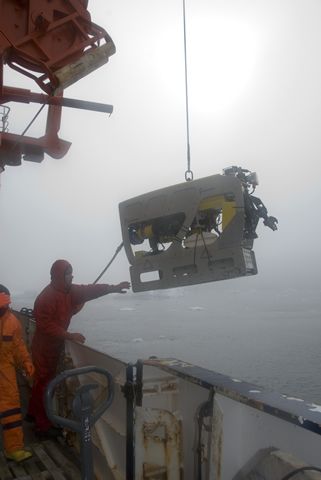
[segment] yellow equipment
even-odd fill
[[[225,170],[223,175],[215,175],[157,190],[123,202],[119,206],[121,226],[124,245],[128,259],[131,265],[130,272],[133,291],[142,291],[181,286],[257,274],[257,268],[254,253],[252,249],[254,240],[257,236],[255,231],[259,218],[263,217],[266,225],[275,231],[277,220],[273,217],[268,217],[266,208],[258,198],[249,193],[250,186],[254,189],[258,180],[252,173],[235,166]]]

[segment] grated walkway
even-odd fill
[[[33,452],[33,457],[19,464],[5,458],[3,453],[0,451],[0,480],[10,480],[14,479],[21,480],[81,480],[81,474],[79,470],[70,459],[66,458],[60,445],[56,442],[52,440],[47,440],[41,443],[35,443],[28,446]]]

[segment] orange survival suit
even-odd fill
[[[36,329],[32,344],[32,356],[35,368],[34,383],[28,413],[35,418],[36,432],[47,432],[52,425],[45,412],[44,401],[45,390],[49,382],[55,377],[59,359],[64,347],[64,340],[72,337],[67,331],[72,316],[79,311],[85,302],[99,297],[111,292],[111,286],[107,284],[76,285],[66,286],[65,277],[66,271],[71,268],[70,263],[64,260],[58,260],[51,266],[51,283],[45,287],[36,299],[34,306],[34,315],[36,322]]]
[[[3,431],[3,438],[5,451],[9,453],[24,449],[20,397],[16,377],[16,368],[22,368],[30,378],[33,375],[34,369],[28,352],[22,337],[22,328],[20,323],[13,313],[7,307],[10,302],[10,297],[0,292],[0,307],[1,311],[0,322],[0,421]]]

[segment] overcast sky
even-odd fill
[[[184,181],[186,166],[186,140],[182,0],[91,0],[89,6],[93,21],[104,27],[114,40],[117,50],[109,63],[65,91],[64,96],[113,104],[114,112],[111,118],[101,113],[64,109],[60,137],[73,143],[69,152],[61,161],[46,157],[42,164],[24,163],[19,167],[8,167],[1,176],[0,203],[1,235],[0,283],[4,283],[14,292],[40,289],[48,282],[50,265],[56,258],[66,258],[73,264],[76,283],[90,283],[100,273],[121,241],[118,203],[139,194]],[[279,219],[279,232],[273,232],[261,225],[254,246],[260,273],[254,278],[238,280],[259,289],[267,284],[320,286],[320,253],[321,93],[321,2],[316,0],[186,0],[191,157],[191,165],[195,179],[220,172],[228,165],[239,165],[258,172],[260,183],[256,193],[264,201],[270,213]],[[40,106],[10,104],[12,111],[9,119],[11,132],[21,133]],[[127,260],[123,251],[103,279],[110,284],[129,278]],[[36,84],[5,69],[5,84],[37,90]],[[41,137],[46,118],[42,115],[29,133]]]

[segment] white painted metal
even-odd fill
[[[181,426],[179,418],[173,413],[160,409],[152,408],[136,407],[135,416],[135,462],[136,466],[135,477],[138,480],[165,478],[169,480],[176,480],[180,478],[181,464]]]
[[[282,397],[282,410],[289,421],[282,419],[277,412],[266,413],[263,409],[271,405],[267,402],[269,395],[260,388],[241,391],[237,389],[239,382],[222,376],[217,377],[221,383],[218,387],[210,384],[209,375],[214,372],[204,371],[208,379],[206,384],[201,378],[203,370],[186,363],[171,360],[163,363],[167,369],[158,366],[144,365],[143,376],[143,407],[136,407],[136,464],[137,480],[148,478],[145,464],[160,465],[159,475],[150,478],[167,478],[173,480],[192,480],[196,478],[198,442],[198,423],[200,407],[210,400],[214,389],[213,417],[206,419],[207,430],[202,431],[203,457],[203,480],[239,480],[260,451],[269,448],[274,448],[290,454],[300,462],[321,468],[321,435],[313,432],[313,424],[317,429],[321,424],[321,407],[316,405],[307,405],[300,399]],[[70,356],[75,367],[94,365],[107,369],[113,376],[115,384],[115,397],[112,405],[97,423],[93,433],[93,439],[95,446],[95,466],[97,478],[103,480],[126,480],[126,404],[122,388],[125,383],[126,363],[83,345],[66,342],[66,352]],[[307,426],[307,419],[287,413],[293,410],[293,405],[303,405],[312,429],[302,428]],[[105,386],[95,374],[88,380],[100,383],[100,387],[95,394],[97,398],[104,393]],[[179,365],[180,371],[175,371],[175,365]],[[158,440],[162,448],[156,448]],[[194,375],[199,371],[200,377]],[[193,378],[190,373],[193,369]]]

